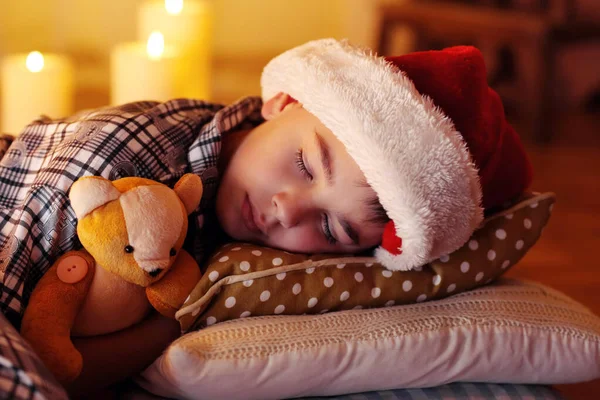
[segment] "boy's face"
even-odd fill
[[[280,94],[263,105],[263,115],[267,121],[249,132],[231,155],[219,188],[216,207],[219,220],[226,233],[236,240],[253,242],[290,251],[311,253],[322,252],[355,252],[379,245],[384,227],[383,223],[369,222],[372,213],[367,205],[370,200],[376,199],[376,194],[365,182],[364,175],[338,139],[315,117],[286,95]]]

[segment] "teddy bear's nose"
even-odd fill
[[[153,276],[153,278],[157,276],[161,273],[162,269],[155,269],[147,273],[151,276],[152,278]]]
[[[159,274],[163,270],[169,267],[169,258],[151,258],[141,259],[141,257],[136,259],[140,268],[151,276],[155,276]],[[154,273],[156,275],[151,275]]]

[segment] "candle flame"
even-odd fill
[[[160,59],[164,51],[164,37],[162,33],[158,31],[153,31],[149,37],[147,44],[147,53],[151,59]]]
[[[165,7],[168,13],[172,15],[179,15],[182,11],[184,5],[184,1],[182,0],[165,0]]]
[[[44,67],[44,58],[42,54],[38,51],[34,51],[29,53],[26,59],[26,66],[28,70],[34,73],[40,72]]]

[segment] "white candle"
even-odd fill
[[[0,76],[1,84],[1,107],[2,132],[17,134],[29,123],[41,115],[46,115],[52,118],[60,118],[68,116],[73,110],[73,67],[70,61],[66,56],[55,54],[42,54],[38,52],[34,52],[27,54],[17,54],[8,56],[3,59]]]
[[[145,40],[151,32],[157,30],[163,33],[167,44],[173,45],[182,52],[185,58],[182,65],[182,73],[187,83],[183,89],[181,96],[208,99],[210,95],[210,71],[212,48],[212,31],[213,11],[211,2],[206,0],[152,0],[142,4],[138,11],[138,40]]]
[[[159,32],[154,32],[148,36],[148,43],[138,42],[120,44],[111,52],[111,104],[118,105],[134,101],[147,100],[166,101],[173,98],[181,97],[182,88],[185,82],[182,78],[182,54],[171,46],[165,46],[163,35]]]

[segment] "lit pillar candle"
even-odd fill
[[[147,100],[166,101],[173,98],[181,97],[182,86],[184,85],[182,78],[181,53],[171,46],[165,46],[163,35],[159,32],[154,32],[149,35],[147,43],[137,42],[120,44],[111,52],[111,104],[118,105],[134,101]]]
[[[32,52],[28,54],[19,54],[8,56],[2,60],[0,79],[1,83],[1,107],[2,132],[17,134],[29,123],[41,115],[46,115],[52,118],[60,118],[68,116],[73,110],[73,68],[69,59],[65,56],[54,54],[42,54],[38,52]]]
[[[212,29],[213,13],[211,0],[152,0],[142,4],[138,12],[138,39],[146,38],[153,31],[157,30],[163,33],[167,44],[173,45],[183,53],[184,59],[182,66],[182,72],[187,82],[180,96],[207,99],[210,95],[210,74],[212,39]]]

